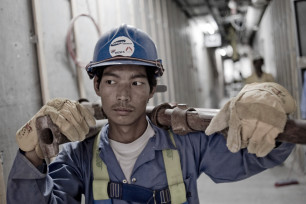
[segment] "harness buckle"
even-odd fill
[[[161,191],[160,192],[160,198],[161,204],[165,204],[170,203],[171,199],[170,191],[167,187],[167,189],[165,189]]]
[[[108,188],[108,193],[110,198],[121,199],[122,195],[122,187],[120,183],[110,182],[109,181]]]

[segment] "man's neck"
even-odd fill
[[[138,139],[145,131],[147,127],[147,123],[148,123],[146,119],[142,120],[141,120],[134,124],[130,125],[119,125],[109,121],[109,132],[108,137],[111,139],[121,143],[130,143]]]
[[[258,77],[261,78],[263,74],[263,71],[260,69],[256,69],[255,72]]]

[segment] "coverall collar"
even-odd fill
[[[157,151],[161,151],[165,149],[176,149],[176,148],[172,143],[170,137],[163,137],[160,135],[168,135],[168,134],[167,130],[164,130],[153,125],[150,120],[148,120],[153,129],[155,133],[155,135],[149,139],[149,140],[146,146],[136,161],[132,174],[143,164],[155,159],[156,150]],[[102,129],[101,134],[100,132],[101,136],[99,145],[100,155],[101,159],[105,162],[106,166],[112,166],[112,172],[113,170],[115,175],[122,175],[116,179],[121,180],[125,179],[124,175],[118,162],[110,145],[108,136],[109,124],[106,124]]]
[[[158,135],[164,135],[164,134],[168,135],[168,131],[157,127],[148,119],[149,123],[152,127],[155,133],[155,135],[149,140],[148,144],[152,143],[152,148],[155,150],[173,149],[177,149],[176,148],[172,143],[170,138],[168,137],[161,137]],[[99,149],[102,151],[103,151],[107,150],[104,148],[111,148],[109,143],[108,132],[109,128],[109,124],[106,124],[102,129],[101,133],[101,137],[99,145]]]

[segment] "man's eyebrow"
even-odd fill
[[[141,78],[147,78],[147,75],[145,74],[139,73],[135,73],[137,74],[133,74],[130,78],[130,79]],[[115,73],[111,72],[105,72],[104,71],[103,76],[109,76],[117,78],[120,78],[120,76]]]
[[[136,75],[132,75],[131,79],[140,78],[147,78],[147,75],[143,74],[134,74]]]
[[[102,74],[104,75],[102,76],[110,76],[118,78],[120,78],[119,75],[116,74],[111,72],[106,72]]]

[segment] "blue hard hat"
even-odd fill
[[[158,59],[156,47],[154,43],[147,33],[144,32],[139,29],[124,24],[119,27],[112,30],[106,33],[100,38],[95,47],[93,59],[86,67],[86,70],[91,79],[93,78],[96,72],[99,68],[103,68],[107,66],[116,65],[142,65],[154,69],[156,77],[162,76],[164,70],[163,68],[161,59]]]

